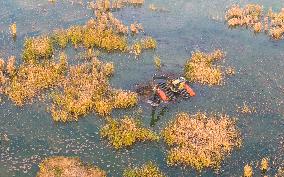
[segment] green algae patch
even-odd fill
[[[125,116],[125,117],[120,120],[109,119],[105,126],[101,128],[100,132],[101,136],[102,137],[108,139],[111,145],[116,149],[118,149],[131,146],[132,145],[137,142],[152,141],[156,141],[160,138],[155,133],[148,129],[143,127],[142,126],[138,121],[133,118]]]
[[[232,152],[235,147],[240,147],[242,142],[239,131],[236,126],[235,120],[225,115],[208,115],[205,113],[198,113],[194,115],[190,115],[186,113],[179,113],[172,122],[169,123],[167,127],[163,130],[162,135],[165,141],[171,148],[168,153],[167,161],[169,165],[181,165],[190,166],[194,168],[199,171],[205,168],[210,168],[219,169],[220,165],[224,158]]]
[[[33,63],[37,62],[41,59],[46,59],[50,58],[53,54],[53,47],[51,38],[50,38],[46,36],[39,36],[41,37],[33,38],[27,38],[24,43],[23,56],[22,56],[24,61],[26,62]]]
[[[224,52],[218,49],[211,53],[206,53],[199,51],[193,52],[191,58],[186,61],[184,69],[184,74],[187,79],[193,82],[198,82],[202,84],[207,84],[211,86],[214,85],[220,85],[222,84],[225,73],[226,72],[222,71],[222,67],[219,65],[214,64],[214,62],[221,60],[225,56]]]
[[[91,165],[84,164],[79,158],[66,157],[60,156],[54,156],[56,157],[51,157],[46,159],[41,163],[39,165],[39,170],[37,174],[37,177],[68,177],[72,176],[89,177],[106,177],[106,172],[95,166]]]
[[[150,161],[151,162],[149,162],[138,168],[139,167],[133,168],[129,168],[125,170],[124,171],[123,176],[126,177],[165,177],[165,175],[161,172],[157,166],[157,165]]]

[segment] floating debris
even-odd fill
[[[106,177],[106,172],[95,166],[91,165],[86,165],[78,158],[67,157],[59,156],[54,156],[56,157],[51,157],[46,159],[41,163],[39,165],[39,171],[37,174],[38,177],[54,177],[58,176],[63,177],[77,176],[84,177]]]
[[[143,167],[137,168],[137,167],[133,169],[131,168],[126,169],[123,174],[124,177],[165,177],[165,175],[161,173],[159,169],[154,163],[150,161],[142,166]]]
[[[127,116],[123,117],[125,118],[119,120],[115,120],[110,118],[105,126],[101,128],[101,135],[103,138],[107,138],[115,149],[119,149],[124,147],[128,147],[139,141],[156,141],[160,138],[155,133],[147,129],[142,127],[140,122],[139,122],[133,118],[131,118]]]
[[[176,165],[181,164],[190,166],[200,171],[204,168],[209,167],[219,169],[222,161],[226,156],[230,154],[235,147],[240,147],[242,141],[240,135],[240,133],[235,124],[235,120],[225,115],[208,115],[200,112],[194,115],[190,115],[186,113],[179,113],[172,122],[169,123],[167,127],[163,130],[162,134],[165,141],[171,148],[168,153],[167,161],[169,165]]]

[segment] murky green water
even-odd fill
[[[222,112],[239,118],[238,122],[244,141],[242,148],[233,152],[224,162],[220,172],[220,176],[242,176],[244,164],[258,161],[263,157],[268,157],[275,162],[268,174],[269,176],[275,174],[276,168],[284,158],[284,150],[283,146],[284,136],[284,41],[272,41],[264,34],[257,35],[246,29],[229,30],[224,22],[224,13],[227,7],[239,1],[227,0],[177,0],[146,0],[146,4],[140,8],[129,7],[114,13],[127,24],[136,20],[144,25],[146,35],[150,35],[157,39],[159,46],[155,52],[150,51],[143,53],[139,60],[130,55],[103,55],[103,59],[115,61],[117,70],[111,85],[125,89],[134,89],[134,85],[149,80],[155,72],[153,64],[153,55],[160,55],[164,64],[163,71],[179,74],[186,59],[190,57],[192,51],[197,50],[211,51],[217,48],[221,48],[228,53],[223,65],[235,67],[237,73],[234,77],[225,79],[225,85],[220,87],[209,87],[196,84],[192,85],[198,95],[188,101],[183,101],[174,105],[169,105],[166,113],[154,127],[150,126],[152,110],[150,106],[144,103],[139,105],[144,111],[141,119],[147,127],[159,132],[177,112],[184,111],[193,113],[198,111],[217,112]],[[46,106],[42,103],[37,102],[20,108],[13,105],[7,98],[3,98],[4,102],[0,107],[0,133],[7,134],[9,141],[1,141],[0,148],[0,177],[13,176],[35,176],[38,169],[37,165],[42,159],[53,155],[76,156],[87,162],[95,164],[108,172],[109,176],[121,176],[124,169],[130,165],[140,165],[149,160],[154,161],[167,176],[195,176],[196,172],[192,168],[174,167],[166,167],[166,153],[167,147],[162,141],[157,143],[138,143],[130,149],[116,151],[110,147],[105,140],[100,139],[98,132],[100,127],[105,122],[94,114],[89,115],[77,122],[66,124],[55,124],[46,110]],[[92,12],[86,8],[86,1],[84,6],[74,3],[70,0],[52,4],[44,0],[0,0],[0,57],[6,58],[11,55],[17,55],[19,62],[24,38],[28,36],[36,36],[50,32],[53,28],[67,27],[73,24],[84,24],[88,18],[92,17]],[[279,10],[284,5],[284,1],[259,0],[257,1],[241,1],[241,5],[252,2],[263,4],[265,8],[272,7]],[[237,107],[241,106],[244,102],[256,108],[257,113],[250,115],[244,115],[237,112]],[[14,42],[9,33],[9,25],[13,22],[17,22],[18,32],[18,39]],[[153,3],[160,7],[165,7],[169,12],[153,12],[148,9],[149,3]],[[126,111],[116,111],[114,115],[132,114],[137,108]],[[206,170],[200,175],[205,176],[215,176],[212,170]],[[260,175],[259,170],[255,170],[256,176]],[[77,57],[70,54],[70,58]]]

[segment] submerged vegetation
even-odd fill
[[[119,149],[124,147],[128,147],[132,145],[137,142],[152,141],[156,141],[159,139],[158,135],[157,135],[153,132],[152,131],[142,127],[140,123],[136,119],[126,116],[120,120],[108,119],[108,121],[106,125],[101,129],[101,135],[103,138],[107,138],[115,149]]]
[[[235,147],[240,147],[242,142],[239,131],[236,126],[234,119],[231,118],[225,115],[208,115],[204,113],[198,113],[194,115],[190,115],[186,113],[179,113],[176,117],[163,131],[163,137],[165,141],[171,148],[168,153],[168,165],[176,165],[180,164],[194,167],[195,169],[199,171],[206,167],[219,168],[223,159],[232,152]]]
[[[165,175],[161,173],[159,169],[154,163],[150,161],[142,166],[143,167],[137,168],[137,167],[133,169],[129,168],[124,171],[123,176],[126,177],[165,177]]]
[[[263,31],[264,32],[268,34],[272,39],[278,40],[283,38],[284,30],[284,11],[283,7],[279,13],[273,12],[271,8],[267,13],[264,12],[262,6],[258,4],[247,4],[246,6],[242,8],[238,5],[234,5],[228,9],[226,13],[225,18],[229,26],[230,27],[234,27],[243,26],[249,28],[251,28],[254,32],[258,33]]]
[[[51,157],[44,160],[39,166],[39,172],[37,173],[37,177],[68,177],[72,176],[89,177],[106,177],[106,172],[95,166],[91,165],[85,165],[80,159],[76,158],[59,156],[54,156],[56,157]]]
[[[223,51],[219,50],[215,50],[214,52],[210,53],[204,53],[199,51],[193,52],[191,58],[187,60],[184,69],[184,74],[187,79],[193,82],[198,82],[202,84],[215,85],[220,85],[222,84],[225,73],[222,69],[221,66],[213,64],[214,62],[222,59],[225,55]]]

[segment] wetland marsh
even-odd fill
[[[0,0],[0,177],[63,176],[78,174],[85,176],[249,176],[282,176],[284,172],[284,79],[283,0],[276,1],[262,0],[254,1],[218,0],[214,1],[206,0],[197,1],[189,0],[117,0],[113,1],[103,0],[94,1],[80,0],[53,1],[43,0]],[[196,93],[195,97],[168,103],[160,107],[152,108],[140,94],[135,91],[139,85],[151,82],[153,75],[163,75],[185,76]]]

